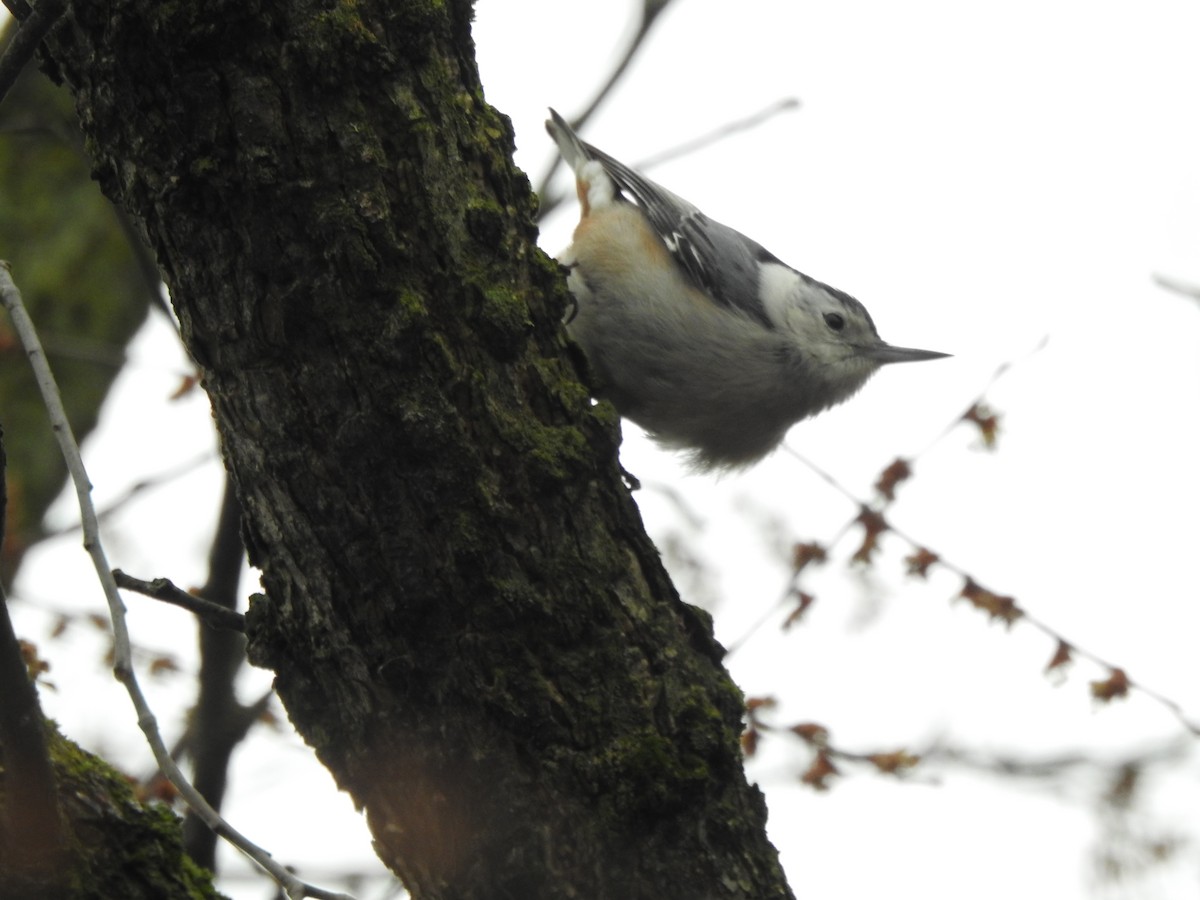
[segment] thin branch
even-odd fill
[[[644,0],[639,21],[632,39],[607,79],[584,109],[570,120],[571,129],[578,131],[587,123],[623,76],[634,58],[641,49],[652,27],[659,16],[672,0]],[[737,132],[754,128],[776,115],[800,107],[800,101],[792,96],[775,102],[763,110],[727,124],[636,164],[634,168],[643,171],[678,157],[696,152]],[[556,153],[535,191],[539,199],[538,218],[543,218],[563,202],[566,195],[551,193],[550,188],[551,181],[562,160]]]
[[[946,743],[939,738],[931,740],[923,747],[892,746],[869,750],[851,750],[834,741],[829,729],[819,722],[800,722],[787,725],[770,723],[764,715],[777,706],[774,697],[748,698],[747,705],[747,733],[754,736],[749,739],[748,755],[756,754],[763,735],[775,735],[799,739],[828,760],[871,766],[881,773],[908,778],[935,762],[943,767],[955,766],[982,774],[1006,778],[1020,778],[1030,782],[1042,781],[1061,786],[1062,776],[1068,771],[1092,769],[1106,775],[1131,768],[1142,770],[1157,765],[1180,762],[1189,756],[1194,741],[1183,736],[1131,753],[1126,753],[1114,758],[1071,752],[1038,758],[992,752]],[[826,770],[826,776],[838,773]]]
[[[1165,289],[1200,302],[1200,285],[1186,282],[1170,278],[1160,274],[1154,274],[1153,279],[1155,284]]]
[[[212,461],[216,458],[213,452],[206,451],[189,460],[142,479],[129,486],[123,493],[97,512],[99,520],[103,522],[113,516],[144,493],[162,487]],[[39,536],[38,540],[63,537],[81,530],[81,524],[72,522],[54,530],[48,531]]]
[[[577,130],[583,127],[615,87],[640,49],[644,41],[658,17],[668,6],[672,0],[644,0],[640,20],[633,38],[622,57],[614,68],[606,82],[599,88],[593,99],[582,112],[577,115],[571,123],[572,129]]]
[[[783,98],[752,114],[726,123],[712,130],[633,164],[634,169],[644,172],[670,161],[699,151],[736,133],[758,127],[770,119],[785,112],[801,107],[800,99],[793,97]],[[538,215],[541,219],[562,204],[568,195],[550,192],[550,181],[562,158],[556,155],[538,190],[539,202]]]
[[[234,714],[235,720],[229,724],[232,730],[239,730],[244,734],[269,711],[271,705],[277,695],[273,688],[269,688],[253,703],[239,706]],[[192,756],[195,740],[193,733],[195,726],[194,720],[188,720],[170,750],[171,755],[178,763]],[[153,772],[137,777],[137,782],[143,784],[162,778],[162,773],[156,768]]]
[[[8,263],[0,260],[0,295],[28,357],[50,418],[51,424],[75,487],[83,524],[84,547],[90,556],[107,600],[114,631],[114,676],[125,687],[137,714],[138,722],[159,766],[185,802],[214,832],[223,837],[275,879],[291,900],[310,897],[320,900],[351,900],[348,895],[317,888],[297,878],[267,852],[231,827],[204,799],[185,777],[167,750],[155,717],[142,692],[132,665],[130,638],[125,618],[125,608],[99,536],[98,520],[90,496],[91,486],[56,384],[46,360],[35,329],[12,278]]]
[[[235,683],[245,658],[245,635],[202,629],[199,635],[200,663],[197,698],[189,718],[195,725],[191,750],[193,783],[215,809],[221,810],[232,755],[258,716],[248,717],[236,696]],[[235,614],[239,603],[239,586],[245,555],[241,532],[241,509],[231,477],[226,471],[221,508],[209,555],[209,572],[205,585],[199,592],[205,600]],[[208,868],[215,868],[217,845],[215,837],[196,816],[189,814],[185,819],[183,830],[185,848],[194,860]]]
[[[112,573],[117,587],[128,590],[174,605],[192,612],[208,626],[217,630],[244,633],[245,629],[244,615],[181,589],[168,579],[158,578],[148,581],[133,577],[116,568]]]
[[[648,170],[673,160],[695,153],[721,141],[737,133],[757,128],[774,117],[801,108],[801,101],[795,97],[784,97],[756,112],[730,122],[643,160],[635,167],[640,171]]]
[[[1190,718],[1180,703],[1125,674],[1123,668],[1094,652],[1082,647],[1014,601],[1012,605],[1015,617],[1009,621],[1023,621],[1053,640],[1061,648],[1066,648],[1069,656],[1082,657],[1120,678],[1130,689],[1134,689],[1164,707],[1183,727],[1196,736],[1200,736],[1200,722]],[[955,574],[969,584],[975,584],[973,577],[962,567],[938,555],[934,564]],[[888,522],[885,529],[905,541],[915,552],[927,547],[907,533]],[[807,460],[793,452],[797,459],[811,466]],[[984,590],[985,595],[992,593]]]
[[[1135,753],[1109,760],[1097,758],[1078,753],[1066,753],[1040,759],[1009,756],[1001,753],[935,743],[919,753],[923,760],[933,760],[980,772],[1019,777],[1031,780],[1058,778],[1064,771],[1089,768],[1114,771],[1133,766],[1144,768],[1165,763],[1179,762],[1187,757],[1193,744],[1192,739],[1184,738],[1166,742]]]
[[[0,60],[0,104],[16,82],[25,66],[33,56],[43,39],[66,9],[66,0],[40,0],[20,23],[12,39]]]
[[[890,532],[906,542],[916,554],[929,554],[919,573],[935,564],[963,579],[964,587],[958,596],[970,600],[993,616],[1009,623],[1025,622],[1056,642],[1058,648],[1047,671],[1055,669],[1076,657],[1081,657],[1108,671],[1108,681],[1092,683],[1093,690],[1098,699],[1110,699],[1133,689],[1161,705],[1191,734],[1200,736],[1200,721],[1191,718],[1179,702],[1129,677],[1123,668],[1070,640],[1052,626],[1032,614],[1010,597],[1002,597],[980,586],[964,568],[928,551],[927,547],[883,517],[882,513],[891,501],[890,496],[882,503],[873,504],[859,498],[827,471],[785,444],[784,450],[857,507],[860,514],[842,526],[834,537],[821,547],[832,548],[855,526],[871,521],[876,523],[872,532],[869,525],[867,540],[872,543],[881,534]],[[798,586],[801,570],[795,569],[776,604],[765,612],[737,639],[730,644],[725,657],[740,649],[782,609],[804,594]],[[913,459],[927,452],[965,421],[971,421],[970,412],[983,406],[987,391],[1012,368],[1013,361],[1008,361],[997,368],[966,414],[958,416]],[[1023,359],[1040,352],[1049,338],[1043,338]]]
[[[570,123],[573,130],[579,130],[588,121],[618,82],[639,50],[657,18],[672,0],[644,0],[640,20],[633,38],[608,78],[584,110],[573,118]],[[536,192],[539,197],[547,197],[550,181],[562,159],[556,155],[548,170],[543,177]],[[539,215],[543,215],[560,202],[561,198],[552,203],[546,203],[539,210]]]
[[[1115,678],[1119,678],[1128,689],[1134,689],[1164,707],[1186,729],[1194,735],[1200,736],[1200,723],[1190,718],[1180,703],[1126,675],[1121,667],[1070,640],[1060,632],[1008,598],[995,598],[1010,601],[1013,616],[1009,621],[1025,622],[1056,642],[1060,648],[1066,648],[1068,656],[1082,657],[1107,670]],[[786,448],[790,454],[847,497],[854,498],[854,494],[809,460],[790,448]],[[966,584],[978,586],[972,576],[963,568],[938,555],[930,561],[962,578]],[[885,522],[882,530],[896,535],[917,552],[927,547],[890,522]],[[785,601],[792,596],[796,576],[794,575],[785,596]],[[759,623],[738,642],[739,647],[763,622]],[[862,510],[871,510],[868,504],[857,500]],[[843,528],[838,535],[837,541],[845,534],[847,529]],[[993,596],[989,590],[979,589],[982,594]]]
[[[788,584],[773,607],[769,608],[738,638],[731,643],[727,650],[727,657],[742,647],[782,609],[792,603],[797,594],[796,587],[797,573],[793,572]],[[827,471],[785,443],[782,450],[796,459],[836,492],[848,499],[860,512],[872,509]],[[983,403],[986,394],[1012,367],[1014,360],[1009,360],[998,366],[983,386],[967,411],[976,408]],[[964,419],[965,414],[956,417],[923,448],[913,456],[914,460],[925,454],[957,429]],[[824,546],[833,547],[851,530],[858,520],[853,519],[846,522]],[[1049,339],[1047,334],[1036,345],[1018,360],[1023,360],[1040,352],[1046,345]]]
[[[784,608],[795,603],[797,595],[795,573],[791,578],[775,604],[767,609],[737,638],[726,645],[725,660],[741,649]],[[851,529],[857,520],[848,520],[829,542],[827,546],[835,546]],[[823,478],[833,487],[842,492],[854,502],[859,501],[831,477],[813,467],[814,471]],[[789,446],[784,445],[784,450],[790,453],[796,454]]]
[[[205,451],[191,459],[142,479],[132,484],[119,496],[98,512],[101,521],[111,517],[142,494],[169,484],[175,480],[194,471],[204,465],[213,462],[217,455],[211,451]]]
[[[984,403],[987,394],[1017,363],[1021,363],[1042,352],[1049,343],[1050,335],[1046,333],[1033,347],[1019,356],[1005,361],[996,368],[980,390],[964,414],[952,419],[943,430],[913,456],[914,460],[926,454],[935,446],[957,430],[971,410],[979,407]],[[822,475],[827,480],[832,481],[829,475]],[[802,459],[806,464],[811,465]]]

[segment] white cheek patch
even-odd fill
[[[758,291],[767,317],[775,328],[782,330],[787,329],[799,295],[798,287],[800,282],[800,277],[795,271],[784,265],[777,263],[766,263],[760,266]]]

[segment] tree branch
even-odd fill
[[[736,133],[755,128],[772,118],[785,112],[800,108],[800,99],[793,97],[787,97],[776,101],[763,109],[751,114],[724,124],[675,146],[662,151],[636,163],[633,167],[639,171],[646,171],[670,161],[699,151]],[[547,215],[561,204],[568,195],[550,191],[550,181],[562,158],[556,155],[538,190],[541,201],[538,212],[540,219]]]
[[[582,112],[573,117],[570,121],[572,128],[577,131],[585,125],[623,76],[629,65],[640,50],[658,16],[665,10],[672,0],[643,0],[640,16],[634,35],[621,57],[606,80]],[[550,167],[543,177],[536,191],[539,197],[546,197],[550,181],[562,159],[556,154]],[[539,212],[543,215],[556,204],[552,204]]]
[[[66,0],[40,0],[29,11],[27,16],[20,17],[20,24],[7,48],[0,58],[0,104],[16,82],[24,67],[32,58],[38,46],[66,9]]]
[[[608,406],[592,404],[559,319],[567,296],[560,270],[537,249],[529,181],[512,166],[512,129],[484,100],[470,37],[471,3],[363,0],[334,14],[319,0],[274,5],[269,20],[245,4],[222,3],[220,41],[185,7],[127,0],[117,18],[81,4],[51,51],[84,114],[97,180],[136,220],[160,259],[188,350],[198,363],[244,512],[244,534],[264,588],[246,611],[251,661],[271,669],[292,722],[367,815],[377,852],[417,897],[475,899],[650,895],[784,900],[792,895],[765,830],[763,798],[745,779],[739,747],[743,708],[705,615],[679,601],[615,462],[618,425]]]
[[[1194,300],[1200,301],[1200,285],[1186,282],[1156,273],[1153,277],[1155,284],[1169,291],[1176,293]]]
[[[211,628],[224,631],[245,633],[244,615],[182,589],[166,578],[158,578],[148,581],[136,578],[116,568],[112,573],[117,586],[179,607],[190,611]]]
[[[194,784],[213,807],[220,811],[226,789],[229,765],[233,752],[258,716],[248,716],[236,697],[235,680],[244,660],[246,643],[244,634],[205,628],[199,633],[200,653],[199,693],[191,717],[195,725],[190,748]],[[233,614],[239,598],[238,589],[245,553],[240,534],[241,510],[232,481],[226,474],[220,513],[209,555],[209,575],[201,594],[207,602]],[[188,813],[184,823],[184,842],[189,854],[203,866],[216,868],[216,837],[198,816]]]
[[[138,722],[159,766],[188,806],[204,819],[205,823],[273,877],[292,899],[312,897],[322,900],[346,900],[346,895],[319,889],[300,880],[264,850],[231,827],[204,799],[184,776],[168,752],[154,716],[142,692],[133,668],[129,634],[125,618],[125,609],[99,536],[98,521],[90,495],[91,485],[56,385],[38,338],[6,262],[0,260],[0,299],[7,310],[32,367],[56,437],[74,484],[83,524],[84,547],[89,554],[108,603],[114,634],[114,675],[125,688],[137,712]]]

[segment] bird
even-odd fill
[[[885,364],[946,358],[946,353],[892,346],[881,339],[867,310],[855,297],[797,271],[741,232],[705,216],[697,207],[583,140],[553,108],[545,127],[575,177],[581,213],[571,244],[559,257],[574,302],[565,327],[586,357],[594,397],[611,402],[621,416],[641,426],[660,446],[684,453],[689,467],[701,471],[738,470],[754,464],[776,449],[792,425],[849,399]]]

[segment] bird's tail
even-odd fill
[[[551,108],[549,111],[551,118],[545,121],[546,130],[558,146],[561,155],[572,171],[577,172],[583,163],[594,158],[588,147],[578,136],[562,116]]]

